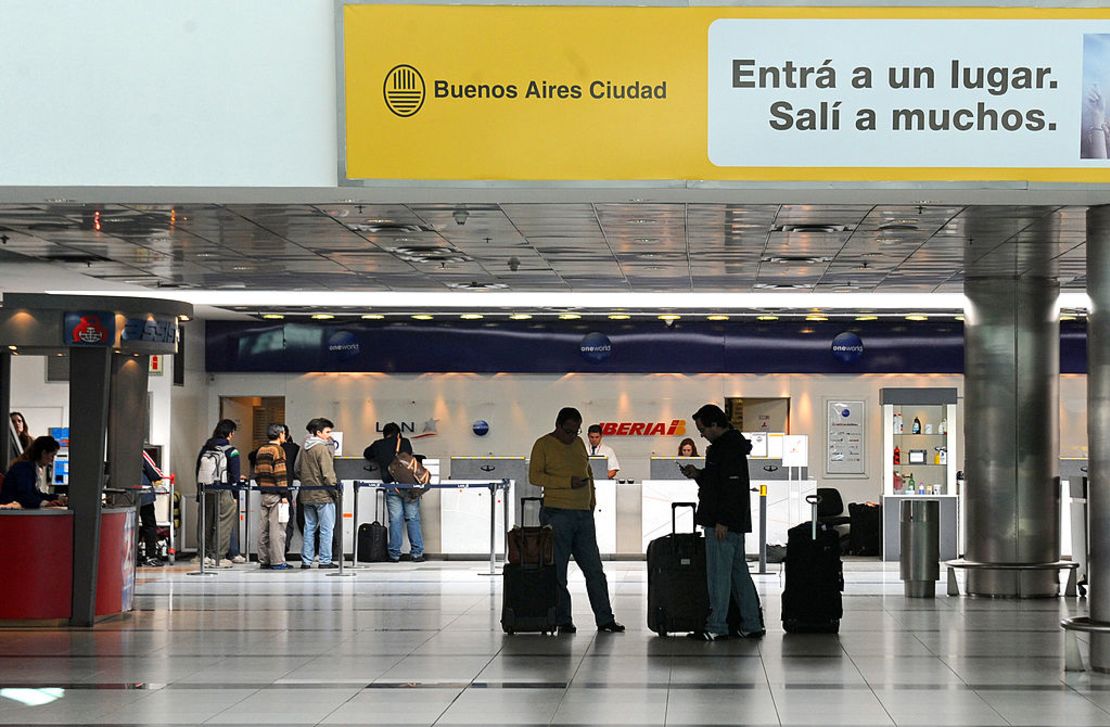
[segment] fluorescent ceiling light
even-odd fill
[[[331,320],[335,318],[335,316],[331,314],[323,313],[312,314],[311,318],[315,320]]]
[[[516,313],[509,316],[510,320],[529,320],[533,317],[531,314],[523,313]]]
[[[824,315],[820,314],[810,314],[805,317],[805,321],[827,321],[828,317]]]
[[[873,321],[878,319],[878,316],[869,314],[865,315],[855,316],[855,321]]]
[[[460,314],[460,318],[464,320],[478,320],[484,317],[482,314],[472,313],[468,313],[464,314]]]
[[[905,316],[905,319],[909,321],[928,321],[928,316],[920,314],[911,314]]]
[[[573,313],[564,313],[559,315],[559,320],[578,320],[582,318],[581,314]]]
[[[411,316],[413,319],[423,321],[433,320],[434,316],[427,314],[417,314]]]
[[[608,315],[609,320],[627,320],[631,318],[630,314],[620,313],[613,313]]]
[[[681,319],[681,315],[675,314],[664,314],[657,316],[658,319],[664,321],[673,321]]]
[[[282,314],[272,313],[268,313],[261,316],[263,319],[270,320],[282,320],[285,316]]]
[[[712,321],[725,321],[729,320],[729,316],[721,314],[715,314],[707,316],[707,320]]]
[[[766,315],[761,315],[757,316],[757,320],[762,321],[774,321],[779,320],[779,316],[773,315],[768,314]]]
[[[360,317],[365,320],[381,320],[385,318],[385,316],[381,314],[365,314]]]

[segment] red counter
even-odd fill
[[[0,515],[0,561],[3,565],[4,598],[0,598],[0,620],[65,620],[71,617],[73,542],[73,514],[65,510],[43,510],[33,511],[1,510]],[[131,509],[104,510],[101,519],[96,615],[100,618],[131,610],[133,603],[135,568],[135,511]]]

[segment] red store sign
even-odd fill
[[[673,419],[669,423],[663,422],[605,422],[599,423],[604,437],[620,436],[683,436],[686,432],[686,424],[684,419]]]

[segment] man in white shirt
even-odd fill
[[[619,461],[613,449],[607,445],[602,443],[602,435],[600,425],[595,424],[590,426],[587,431],[589,444],[588,448],[590,456],[602,456],[607,457],[608,475],[609,480],[615,479],[620,467]]]

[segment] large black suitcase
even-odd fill
[[[388,549],[388,528],[381,522],[386,519],[384,502],[385,498],[384,491],[379,489],[375,497],[375,520],[371,523],[365,523],[358,526],[357,535],[357,550],[359,562],[385,562],[389,560]]]
[[[843,612],[842,605],[843,576],[838,534],[834,527],[826,527],[819,524],[816,515],[818,497],[813,495],[806,497],[813,506],[813,520],[789,529],[785,567],[785,586],[782,599],[782,618],[784,630],[789,633],[837,633]]]
[[[503,630],[508,634],[523,632],[555,633],[557,629],[556,612],[559,591],[555,564],[543,563],[542,550],[537,550],[539,558],[535,563],[523,558],[520,564],[505,563],[503,570],[503,600],[501,622]],[[522,498],[521,505],[523,517],[525,503],[531,501],[542,503],[542,498]]]
[[[699,631],[704,628],[709,609],[709,603],[706,578],[705,541],[698,531],[678,534],[675,530],[677,509],[681,507],[697,508],[695,503],[672,503],[672,533],[652,540],[647,548],[648,594],[648,628],[662,637],[669,633]]]

